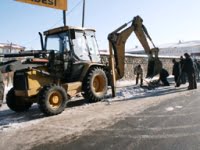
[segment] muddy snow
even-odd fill
[[[173,100],[173,98],[181,95],[190,96],[193,92],[197,92],[197,90],[189,91],[187,89],[187,84],[183,85],[179,88],[175,88],[173,84],[167,87],[160,87],[149,89],[146,87],[142,87],[134,85],[134,81],[122,81],[117,83],[117,96],[113,99],[109,91],[105,98],[105,99],[100,102],[91,104],[86,103],[82,98],[83,97],[78,97],[69,102],[68,105],[63,113],[55,116],[46,117],[41,113],[36,104],[27,112],[20,113],[16,113],[8,109],[5,103],[0,109],[0,149],[13,150],[26,150],[43,143],[49,143],[60,139],[61,138],[65,138],[69,141],[79,137],[81,135],[93,131],[104,128],[111,125],[124,118],[138,113],[148,108],[159,104],[159,103],[169,99]]]

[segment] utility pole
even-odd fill
[[[63,23],[65,27],[66,25],[66,12],[67,11],[63,10]]]
[[[83,0],[83,6],[82,19],[82,27],[84,27],[85,14],[85,0]]]

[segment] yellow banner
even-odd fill
[[[16,0],[16,1],[32,4],[42,6],[53,8],[57,9],[66,10],[67,10],[67,0]]]

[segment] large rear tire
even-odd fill
[[[67,95],[64,88],[60,86],[54,85],[46,85],[48,86],[44,86],[42,90],[40,92],[38,98],[38,102],[40,110],[46,115],[49,116],[60,114],[62,112],[63,112],[66,106],[67,100]]]
[[[89,101],[90,103],[99,101],[103,99],[107,92],[108,85],[108,81],[104,70],[101,68],[96,67],[89,70],[89,71],[85,78],[83,82],[83,97]]]
[[[15,93],[14,88],[11,88],[7,94],[6,99],[7,106],[12,110],[16,112],[22,112],[26,111],[31,107],[33,103],[31,102],[26,101],[23,97],[16,96]]]

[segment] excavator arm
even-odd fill
[[[137,16],[127,23],[124,24],[112,32],[108,35],[109,46],[109,50],[110,54],[109,63],[111,71],[112,85],[112,92],[113,98],[115,95],[115,81],[121,79],[124,75],[125,47],[126,41],[132,33],[133,31],[140,42],[143,47],[145,52],[148,56],[148,60],[147,77],[152,77],[160,72],[161,68],[162,68],[162,64],[158,57],[158,53],[159,49],[155,47],[155,46],[150,36],[147,31],[146,27],[143,25],[143,21],[141,17]],[[148,43],[148,38],[150,42],[151,42],[154,48],[151,49]],[[129,26],[127,25],[132,24]]]

